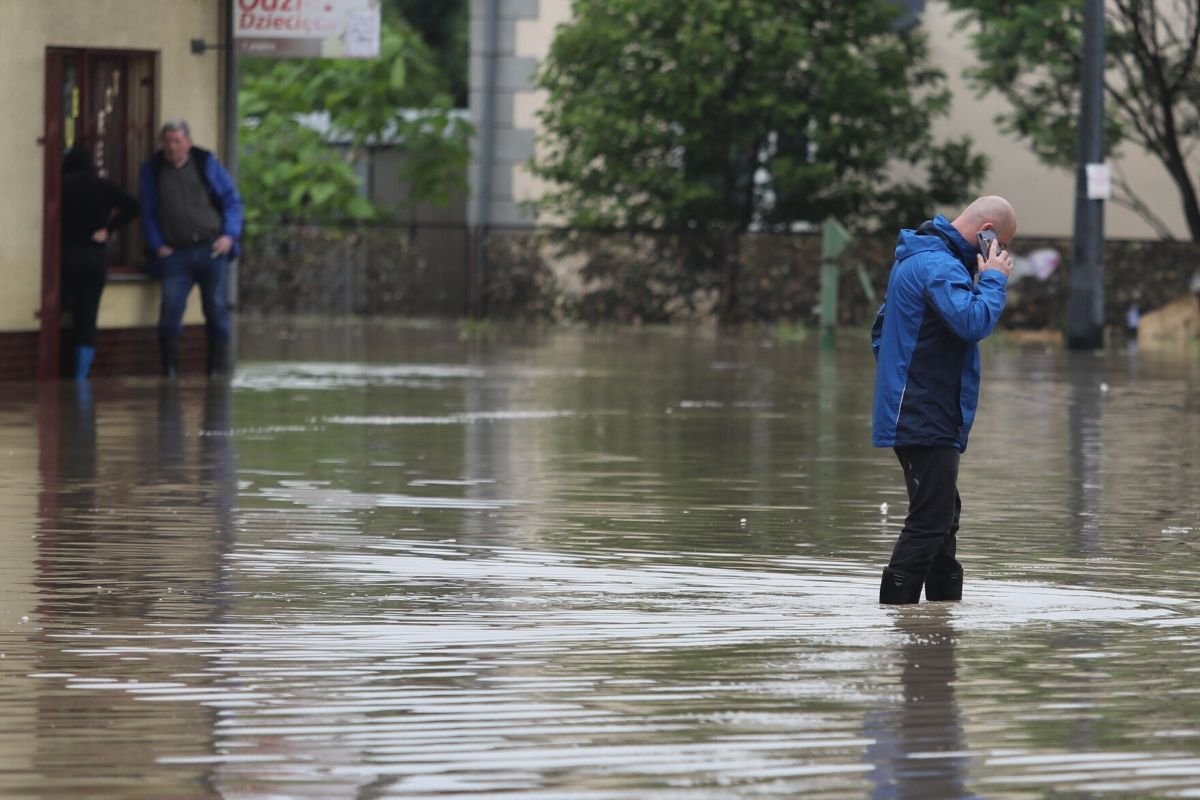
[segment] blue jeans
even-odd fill
[[[156,269],[161,275],[161,300],[159,324],[160,337],[178,337],[181,333],[187,299],[193,285],[199,285],[208,342],[227,342],[230,337],[230,322],[227,301],[227,281],[229,260],[227,255],[213,257],[210,244],[180,248],[157,262]]]

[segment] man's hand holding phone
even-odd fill
[[[1001,248],[994,230],[984,229],[977,232],[977,244],[980,252],[977,256],[977,265],[980,272],[990,269],[1000,271],[1006,278],[1010,277],[1013,270],[1013,262],[1011,254]]]

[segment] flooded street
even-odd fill
[[[455,327],[244,324],[239,369],[232,383],[137,379],[0,387],[0,734],[0,796],[7,800],[509,798],[534,799],[1200,797],[1200,366],[1196,359],[986,343],[980,413],[962,466],[964,603],[881,608],[877,585],[907,505],[895,455],[869,446],[873,363],[865,332],[826,349],[817,341],[665,331],[559,332],[462,338]]]

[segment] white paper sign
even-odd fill
[[[355,58],[377,58],[380,51],[380,15],[378,9],[354,11],[348,15],[344,39],[343,57]]]
[[[1107,200],[1111,198],[1111,175],[1109,167],[1106,163],[1087,163],[1086,168],[1087,198],[1091,200]]]

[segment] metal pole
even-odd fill
[[[1084,32],[1081,86],[1081,102],[1073,251],[1067,321],[1067,344],[1070,349],[1095,349],[1103,346],[1105,314],[1104,287],[1104,253],[1103,198],[1090,199],[1088,191],[1087,165],[1104,163],[1104,65],[1105,51],[1104,0],[1084,0]]]
[[[484,284],[486,273],[486,238],[491,223],[492,201],[492,180],[494,168],[494,146],[497,36],[499,0],[483,0],[485,16],[482,37],[483,80],[479,132],[480,139],[479,148],[477,195],[477,211],[473,237],[472,314],[478,319],[484,314]]]
[[[234,0],[219,0],[223,6],[224,72],[224,106],[223,111],[224,133],[224,164],[231,177],[236,181],[238,166],[238,89],[240,81],[238,55],[234,39]]]
[[[223,112],[224,134],[224,160],[225,166],[236,187],[238,169],[239,125],[239,113],[238,94],[240,80],[238,55],[234,38],[234,0],[218,0],[223,6],[224,71]],[[237,322],[239,297],[238,275],[239,269],[239,259],[230,258],[227,279],[227,300],[232,313],[232,322],[228,347],[228,366],[231,370],[237,361],[238,347]]]
[[[820,278],[820,307],[819,318],[823,344],[831,345],[836,330],[838,313],[838,288],[840,270],[837,260],[851,241],[850,233],[835,219],[829,218],[822,225],[822,254]]]

